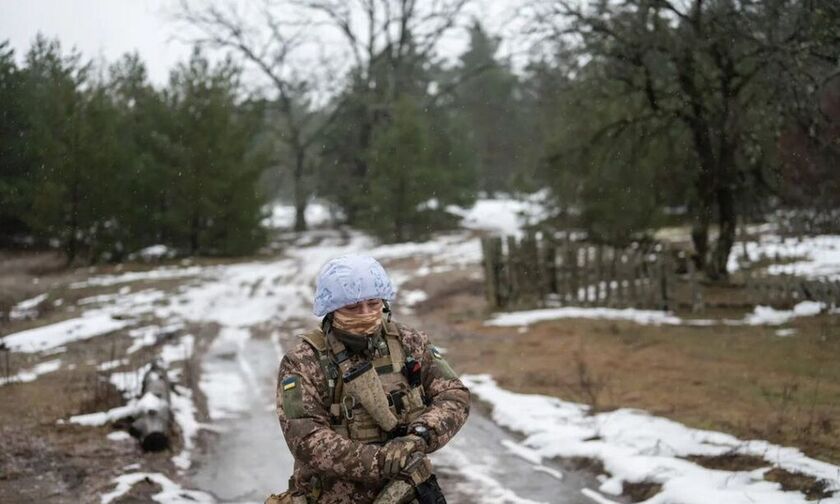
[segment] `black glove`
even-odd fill
[[[433,474],[425,481],[415,488],[418,502],[421,504],[446,504],[446,500],[438,483],[435,475]]]

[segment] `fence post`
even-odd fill
[[[611,307],[615,304],[615,297],[612,288],[612,284],[615,279],[615,250],[612,246],[607,249],[607,263],[605,266],[607,270],[604,281],[606,284],[606,288],[604,292],[604,305]]]
[[[623,278],[621,284],[622,298],[624,299],[626,307],[639,307],[639,288],[638,284],[640,275],[639,258],[639,252],[635,250],[628,254],[622,254],[622,261],[627,272],[627,280],[628,284],[625,289]],[[627,295],[629,290],[629,300]]]
[[[584,243],[581,248],[582,253],[581,260],[580,276],[581,278],[581,286],[583,291],[582,306],[589,306],[590,296],[590,286],[591,278],[590,263],[591,263],[589,255],[590,251],[590,247],[588,244]]]
[[[548,238],[544,235],[543,241],[542,258],[543,270],[541,274],[543,280],[544,290],[545,294],[558,294],[557,266],[556,261],[557,252],[554,241]]]
[[[519,247],[516,237],[512,236],[508,236],[506,240],[507,245],[508,283],[508,295],[507,304],[509,307],[518,305],[520,300],[521,290],[519,285],[520,281],[519,275],[520,269],[519,256],[518,251]]]
[[[493,237],[486,237],[481,240],[485,281],[485,293],[488,304],[492,309],[501,308],[500,287],[499,283],[501,279],[499,274],[501,270],[501,238]]]
[[[664,247],[658,261],[659,265],[659,284],[660,305],[662,310],[668,311],[670,308],[668,277],[669,273],[667,252]]]
[[[569,274],[570,298],[571,304],[576,305],[578,304],[579,297],[578,286],[579,288],[578,267],[578,250],[576,244],[570,244],[569,249]]]

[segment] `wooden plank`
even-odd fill
[[[669,306],[670,300],[669,301],[668,276],[668,256],[663,249],[663,253],[659,256],[658,265],[658,281],[659,285],[658,289],[659,305],[661,310],[669,310]]]
[[[612,247],[607,249],[606,268],[605,281],[606,283],[604,305],[610,307],[615,306],[615,298],[613,288],[613,282],[617,279],[615,259],[616,257],[616,249]]]
[[[623,254],[622,259],[625,263],[624,268],[627,273],[626,277],[627,287],[624,286],[624,278],[622,278],[621,293],[623,300],[622,306],[627,307],[640,307],[639,291],[640,287],[638,284],[640,280],[640,256],[638,250],[634,250],[627,254]]]
[[[592,281],[590,254],[590,247],[586,244],[584,244],[581,249],[581,267],[580,271],[582,292],[582,306],[589,306],[590,302],[590,289]]]
[[[542,257],[543,272],[542,274],[544,281],[544,290],[545,294],[554,294],[558,293],[557,262],[557,251],[555,243],[552,239],[548,239],[544,238],[543,242]]]
[[[567,238],[564,242],[562,252],[562,269],[561,267],[562,276],[560,286],[562,304],[566,305],[570,304],[571,278],[571,264],[570,266],[571,258],[570,245]]]
[[[576,306],[579,302],[579,287],[578,264],[579,257],[577,244],[571,244],[569,248],[569,270],[570,280],[569,284],[570,292],[570,303]]]
[[[481,239],[481,244],[483,260],[482,262],[483,266],[485,297],[486,301],[491,309],[498,307],[496,292],[496,284],[497,280],[494,273],[495,269],[495,260],[492,249],[492,238],[485,237]]]

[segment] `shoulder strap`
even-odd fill
[[[386,341],[391,358],[391,362],[394,372],[401,372],[405,362],[406,354],[399,329],[395,323],[388,321],[385,325],[384,329]]]
[[[338,369],[331,359],[328,351],[327,340],[323,332],[319,328],[299,337],[314,350],[319,359],[320,365],[327,381],[328,391],[328,397],[332,404],[336,402],[336,382],[339,377]]]
[[[311,346],[319,355],[326,352],[327,348],[326,339],[322,331],[316,329],[311,331],[308,333],[299,336],[302,340]]]

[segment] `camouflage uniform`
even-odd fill
[[[294,472],[290,485],[299,492],[311,493],[319,486],[317,502],[321,504],[359,504],[372,502],[386,482],[378,463],[382,445],[381,441],[358,441],[336,427],[336,418],[327,378],[318,352],[305,342],[301,342],[282,359],[279,372],[277,394],[277,413],[288,446],[295,460]],[[426,404],[410,424],[421,424],[430,430],[429,453],[445,445],[463,425],[469,413],[469,392],[439,353],[430,343],[427,334],[400,324],[388,325],[394,335],[397,328],[404,353],[420,362],[422,367],[422,386]],[[372,355],[353,354],[350,358],[354,363],[374,359]],[[300,385],[284,394],[284,383]]]

